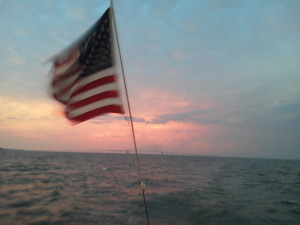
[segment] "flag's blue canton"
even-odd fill
[[[79,47],[80,51],[80,55],[78,61],[83,67],[79,77],[84,77],[95,73],[99,71],[103,70],[112,66],[111,44],[110,37],[109,12],[109,8],[106,11],[98,21],[95,26],[92,30],[90,34],[83,40]]]

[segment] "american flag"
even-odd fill
[[[114,51],[113,35],[111,27],[111,16],[110,7],[106,11],[91,29],[78,41],[70,47],[52,59],[53,65],[50,73],[52,74],[51,91],[54,98],[65,105],[65,114],[67,118],[75,123],[79,123],[103,114],[110,113],[124,113],[121,100],[118,89],[116,67],[113,55]]]

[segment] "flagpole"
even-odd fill
[[[113,22],[114,30],[115,30],[117,46],[119,54],[123,81],[125,90],[127,106],[130,119],[130,124],[133,140],[134,147],[135,151],[136,160],[137,162],[139,175],[141,183],[141,187],[143,198],[145,209],[147,220],[148,225],[150,225],[148,213],[147,204],[145,195],[146,187],[145,183],[143,180],[142,172],[141,170],[141,166],[138,153],[135,135],[134,127],[133,122],[131,109],[130,105],[128,92],[127,85],[126,81],[125,76],[122,58],[121,54],[119,41],[117,29],[115,19],[113,7],[113,0],[110,0],[111,16],[112,14]]]

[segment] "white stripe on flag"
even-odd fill
[[[118,86],[115,81],[114,83],[103,85],[81,93],[74,96],[70,98],[69,103],[70,104],[81,101],[82,100],[86,99],[95,95],[98,94],[108,91],[113,91],[118,90]]]

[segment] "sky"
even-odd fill
[[[294,0],[156,0],[114,0],[114,8],[122,56],[139,152],[162,152],[219,156],[250,157],[300,159],[300,0]],[[50,63],[45,63],[49,58],[69,45],[85,32],[102,14],[109,5],[109,1],[99,0],[30,0],[0,0],[0,147],[15,149],[64,151],[129,150],[133,149],[132,139],[129,124],[123,114],[109,114],[72,126],[63,116],[63,106],[51,98],[48,92]]]

